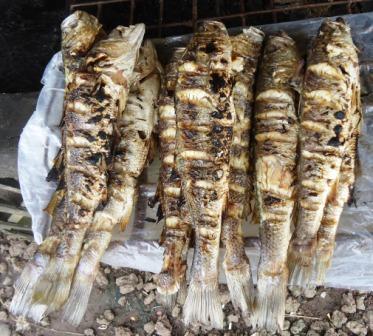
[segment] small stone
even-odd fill
[[[5,311],[0,311],[0,321],[5,322],[7,322],[9,317],[7,312]]]
[[[138,282],[136,286],[135,285],[136,290],[140,291],[141,290],[143,289],[144,283],[141,277],[140,277]]]
[[[138,283],[138,279],[136,275],[133,273],[132,273],[129,275],[122,276],[116,279],[116,284],[119,288],[120,287],[124,285],[130,285],[134,286]]]
[[[84,331],[84,335],[87,336],[95,336],[95,331],[91,328],[86,329]]]
[[[23,254],[23,258],[27,260],[31,259],[34,255],[37,249],[38,245],[34,242],[31,242],[24,251]]]
[[[338,335],[335,329],[333,328],[328,329],[325,333],[324,336],[336,336]]]
[[[14,290],[13,286],[8,286],[4,288],[4,293],[6,298],[11,298],[13,296]]]
[[[354,335],[364,336],[367,335],[368,331],[367,327],[364,324],[359,321],[348,321],[346,325],[347,329],[351,331]]]
[[[176,318],[179,317],[181,309],[179,305],[175,305],[173,309],[172,310],[172,317]]]
[[[45,316],[40,322],[41,326],[46,327],[50,325],[50,320],[48,316]]]
[[[100,288],[105,288],[108,284],[109,282],[107,278],[104,273],[100,269],[96,277],[95,281]]]
[[[298,286],[291,286],[290,285],[289,290],[292,296],[296,298],[300,296],[302,293],[302,288]]]
[[[27,247],[26,243],[25,242],[20,240],[21,241],[15,241],[11,242],[11,244],[9,248],[9,253],[11,257],[17,257],[22,256]]]
[[[225,305],[231,301],[230,296],[229,291],[225,290],[223,291],[222,292],[220,296],[221,304],[225,306]]]
[[[5,274],[7,272],[8,268],[7,263],[3,262],[0,262],[0,274]]]
[[[28,331],[30,329],[30,325],[27,321],[25,317],[21,316],[18,316],[16,322],[16,331]]]
[[[337,332],[338,336],[348,336],[348,334],[341,330],[338,330]]]
[[[290,336],[291,335],[290,331],[286,330],[285,330],[281,332],[281,336]],[[259,332],[258,335],[259,336]]]
[[[105,310],[103,315],[105,316],[103,317],[109,321],[113,321],[115,317],[114,313],[109,309],[107,310]]]
[[[290,321],[288,320],[284,320],[283,326],[283,330],[289,330],[290,326]]]
[[[329,323],[327,321],[317,320],[313,322],[312,322],[310,326],[310,330],[311,329],[315,331],[323,331],[329,329],[330,327]]]
[[[325,291],[321,293],[320,296],[320,297],[324,299],[327,295],[327,293]]]
[[[309,330],[306,335],[307,336],[320,336],[320,334],[314,330]]]
[[[295,299],[291,297],[288,297],[286,301],[286,305],[285,307],[286,313],[293,314],[291,313],[295,314],[297,311],[300,305],[300,303]]]
[[[118,301],[118,304],[121,306],[125,306],[126,302],[127,301],[125,296],[121,296]]]
[[[111,268],[109,267],[105,267],[104,272],[106,274],[110,274],[111,272]]]
[[[10,336],[11,334],[10,328],[9,325],[0,322],[0,335],[3,336]]]
[[[344,324],[347,322],[347,318],[345,314],[343,312],[335,310],[332,314],[331,320],[333,324],[336,328],[342,328],[343,324]]]
[[[307,287],[304,291],[304,296],[307,298],[314,298],[316,294],[316,288],[312,287],[308,288]]]
[[[239,319],[239,317],[237,315],[231,314],[228,316],[228,322],[237,323],[238,323]]]
[[[156,284],[152,282],[148,282],[143,285],[143,289],[147,292],[149,292],[155,289],[156,289]]]
[[[171,336],[171,331],[167,328],[165,326],[161,321],[158,321],[155,325],[155,329],[158,335],[161,336]]]
[[[154,301],[155,300],[155,296],[154,292],[151,292],[144,300],[144,304],[147,305],[148,305]]]
[[[351,292],[350,292],[346,294],[343,294],[342,300],[343,306],[342,304],[341,310],[345,313],[347,313],[352,314],[356,312],[356,303],[354,298]]]
[[[96,320],[97,324],[99,324],[101,326],[106,326],[106,327],[111,323],[108,320],[101,315],[102,316],[97,317]]]
[[[297,335],[301,333],[306,327],[305,323],[304,323],[303,319],[299,319],[292,323],[290,330],[293,335]]]
[[[133,285],[125,284],[127,285],[120,286],[120,293],[124,295],[132,292],[136,289],[135,288]]]
[[[151,334],[153,333],[155,329],[155,325],[154,322],[151,321],[149,322],[144,325],[144,329],[147,334]]]
[[[358,310],[365,310],[365,302],[364,304],[365,299],[365,295],[361,295],[356,298],[356,306]]]
[[[12,285],[13,281],[11,280],[13,279],[8,276],[6,276],[3,281],[2,283],[4,286],[8,286]]]
[[[131,336],[133,335],[130,329],[122,327],[115,327],[114,330],[115,334],[113,335],[118,336]]]

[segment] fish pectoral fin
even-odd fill
[[[44,210],[47,213],[52,217],[58,205],[62,200],[65,194],[65,189],[57,189],[53,194],[50,201],[47,206]]]

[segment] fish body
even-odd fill
[[[157,288],[159,293],[163,296],[163,300],[166,305],[172,306],[175,301],[181,282],[184,281],[186,269],[186,252],[189,245],[191,226],[189,213],[181,192],[181,179],[176,166],[176,115],[174,99],[177,77],[177,69],[182,57],[185,52],[185,48],[177,48],[174,52],[172,59],[166,68],[165,83],[158,103],[159,125],[159,131],[161,163],[159,187],[160,193],[160,202],[165,221],[164,227],[161,238],[161,243],[165,250],[163,265],[161,273],[157,277]]]
[[[248,212],[249,202],[248,198],[252,182],[249,177],[250,161],[250,137],[252,113],[254,98],[254,81],[264,36],[263,32],[258,29],[252,27],[243,31],[243,33],[231,38],[232,48],[232,66],[234,82],[232,93],[236,118],[233,127],[233,137],[230,151],[229,172],[229,188],[227,208],[223,217],[222,232],[222,240],[226,248],[226,252],[223,264],[232,301],[235,307],[240,309],[244,317],[249,313],[254,296],[254,291],[249,260],[245,253],[242,232],[242,225]]]
[[[146,54],[149,67],[143,67],[140,71],[149,71],[151,62],[153,69],[145,74],[134,68],[141,79],[139,84],[134,83],[129,94],[125,111],[116,123],[119,134],[119,142],[115,147],[113,161],[108,184],[108,199],[103,209],[95,212],[93,221],[87,232],[83,249],[74,277],[70,294],[63,312],[63,318],[73,325],[78,325],[83,317],[86,310],[91,290],[98,271],[99,263],[111,239],[113,228],[119,223],[124,230],[130,219],[136,194],[138,178],[146,166],[155,120],[155,104],[158,97],[160,82],[160,75],[156,69],[157,62],[156,53],[152,43],[148,40],[141,49],[138,63],[143,62]]]
[[[258,268],[258,291],[255,316],[255,322],[258,327],[272,331],[281,330],[284,318],[285,310],[286,289],[288,277],[288,271],[286,263],[288,245],[290,237],[290,231],[295,200],[295,194],[298,134],[298,125],[297,104],[298,94],[294,87],[294,82],[298,78],[302,62],[297,50],[295,41],[284,33],[269,37],[264,48],[263,57],[259,73],[255,102],[255,127],[254,131],[256,144],[255,151],[255,188],[260,226],[260,239],[261,243],[260,260]]]
[[[291,272],[290,284],[305,287],[310,284],[313,260],[318,243],[319,245],[319,257],[330,261],[330,252],[321,252],[323,246],[334,244],[335,230],[344,204],[348,197],[348,189],[352,186],[353,180],[354,160],[356,149],[357,128],[360,119],[359,98],[359,79],[358,58],[348,25],[341,18],[334,21],[326,20],[322,23],[318,35],[314,40],[309,54],[302,95],[300,141],[299,196],[297,221],[289,249],[289,264]],[[317,272],[325,273],[328,262],[315,266],[322,269]],[[317,238],[320,228],[319,243]],[[329,229],[334,232],[329,236]]]
[[[227,202],[229,166],[229,152],[233,130],[234,116],[233,100],[231,94],[232,83],[231,60],[231,45],[227,31],[222,23],[213,21],[207,21],[202,23],[197,33],[193,36],[180,66],[175,95],[176,101],[177,136],[177,169],[180,175],[182,183],[182,192],[190,214],[195,233],[195,247],[193,259],[191,279],[184,307],[184,320],[186,324],[199,323],[217,328],[223,328],[223,315],[219,297],[218,284],[218,260],[222,215]]]

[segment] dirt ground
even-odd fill
[[[23,239],[0,233],[0,336],[37,336],[72,335],[103,336],[158,335],[162,336],[173,335],[250,335],[261,336],[266,333],[255,332],[243,322],[229,301],[229,294],[225,285],[221,285],[221,297],[226,319],[224,331],[191,329],[185,330],[181,321],[181,306],[177,305],[172,312],[168,312],[160,305],[151,273],[140,272],[129,269],[113,269],[103,264],[95,284],[84,320],[77,329],[61,322],[58,313],[46,318],[38,325],[24,319],[15,317],[9,314],[8,309],[13,293],[13,283],[23,268],[27,260],[31,258],[36,248],[35,244]],[[286,305],[286,318],[282,335],[330,336],[373,335],[373,292],[368,293],[320,287],[301,293],[298,288],[289,293]]]

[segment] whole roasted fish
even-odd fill
[[[62,52],[65,72],[66,92],[74,88],[70,85],[74,78],[74,74],[78,73],[83,70],[84,64],[84,58],[101,32],[101,26],[96,18],[84,12],[76,11],[64,20],[61,25],[62,35]],[[55,255],[57,247],[60,243],[60,237],[52,235],[44,240],[44,241],[39,247],[32,261],[28,263],[19,278],[15,284],[15,292],[10,309],[13,314],[17,315],[21,314],[26,315],[31,307],[31,301],[34,289],[37,282],[41,275],[45,270],[50,261],[51,257]],[[64,196],[65,192],[65,187],[61,186],[52,198],[51,202],[47,209],[51,215],[55,215],[55,210],[58,204],[62,204],[61,200]],[[58,180],[63,173],[64,161],[63,150],[56,161],[58,161],[55,175]],[[54,222],[53,226],[57,226],[63,229],[65,218],[54,218]],[[62,205],[65,206],[65,200]]]
[[[178,70],[179,72],[176,89],[177,147],[177,169],[182,181],[182,192],[191,216],[193,226],[195,230],[195,246],[190,284],[184,306],[184,323],[189,324],[197,322],[219,328],[223,328],[223,314],[220,302],[218,286],[218,259],[222,217],[223,211],[226,205],[228,190],[229,158],[229,152],[232,136],[232,130],[235,117],[231,93],[232,89],[231,52],[232,47],[226,29],[222,23],[213,21],[207,21],[202,23],[197,32],[192,38],[187,47],[186,53]]]
[[[306,287],[310,282],[313,258],[317,247],[318,253],[316,261],[317,278],[321,281],[329,264],[333,249],[335,232],[343,206],[346,201],[354,179],[354,162],[359,121],[361,116],[359,100],[359,72],[357,52],[351,37],[350,27],[340,18],[335,21],[325,20],[322,24],[309,53],[302,97],[301,132],[300,142],[301,150],[300,162],[299,199],[299,208],[298,219],[289,249],[289,267],[292,272],[290,284]],[[316,240],[319,230],[319,241]]]
[[[297,110],[298,94],[297,89],[302,62],[297,50],[294,40],[284,33],[270,36],[265,44],[264,53],[259,72],[255,102],[255,125],[254,129],[256,145],[255,150],[255,180],[256,198],[260,223],[260,237],[261,245],[257,287],[258,291],[256,306],[255,322],[259,328],[263,328],[270,331],[281,330],[284,318],[288,276],[286,261],[295,197],[297,147],[298,139],[298,119]]]
[[[115,120],[120,116],[124,108],[127,97],[129,86],[128,82],[132,73],[144,32],[144,25],[126,27],[118,27],[105,39],[98,42],[92,49],[86,57],[83,70],[74,74],[67,90],[65,98],[65,110],[63,136],[64,156],[64,180],[66,184],[66,217],[64,230],[60,235],[57,249],[38,279],[34,281],[28,315],[38,322],[46,314],[58,309],[64,304],[68,297],[72,280],[76,266],[78,262],[85,232],[92,222],[94,212],[99,205],[107,199],[107,167],[110,162],[114,124]]]
[[[232,66],[234,81],[232,94],[235,108],[236,118],[233,128],[233,138],[230,152],[229,171],[229,192],[227,208],[223,218],[222,231],[222,240],[226,248],[226,252],[223,265],[232,302],[235,307],[240,309],[244,316],[248,314],[254,297],[254,291],[249,260],[245,253],[241,227],[248,211],[248,195],[251,182],[249,178],[250,154],[250,136],[252,112],[254,97],[254,87],[255,76],[264,36],[263,32],[258,29],[252,27],[243,31],[243,33],[231,38],[232,48]]]
[[[123,230],[129,222],[133,207],[138,179],[146,165],[149,152],[152,134],[155,121],[155,104],[158,97],[160,82],[156,52],[149,39],[141,49],[138,64],[148,63],[140,69],[134,68],[140,79],[138,85],[134,84],[129,95],[126,108],[122,116],[118,121],[118,128],[120,135],[120,141],[116,147],[108,187],[108,200],[103,210],[96,211],[93,222],[88,231],[79,263],[76,269],[70,294],[64,309],[63,318],[72,324],[78,325],[85,313],[93,283],[96,277],[100,260],[110,242],[114,226],[120,223]]]
[[[162,162],[160,171],[159,184],[160,203],[165,220],[164,226],[161,238],[161,243],[165,250],[162,270],[156,279],[158,292],[162,294],[164,303],[171,307],[175,301],[177,292],[184,281],[186,269],[185,251],[188,249],[190,237],[191,226],[189,212],[181,194],[181,180],[176,165],[176,116],[174,100],[175,90],[177,79],[177,69],[182,57],[185,52],[185,48],[179,48],[174,51],[172,59],[166,68],[165,83],[158,103],[159,125],[160,153]]]

